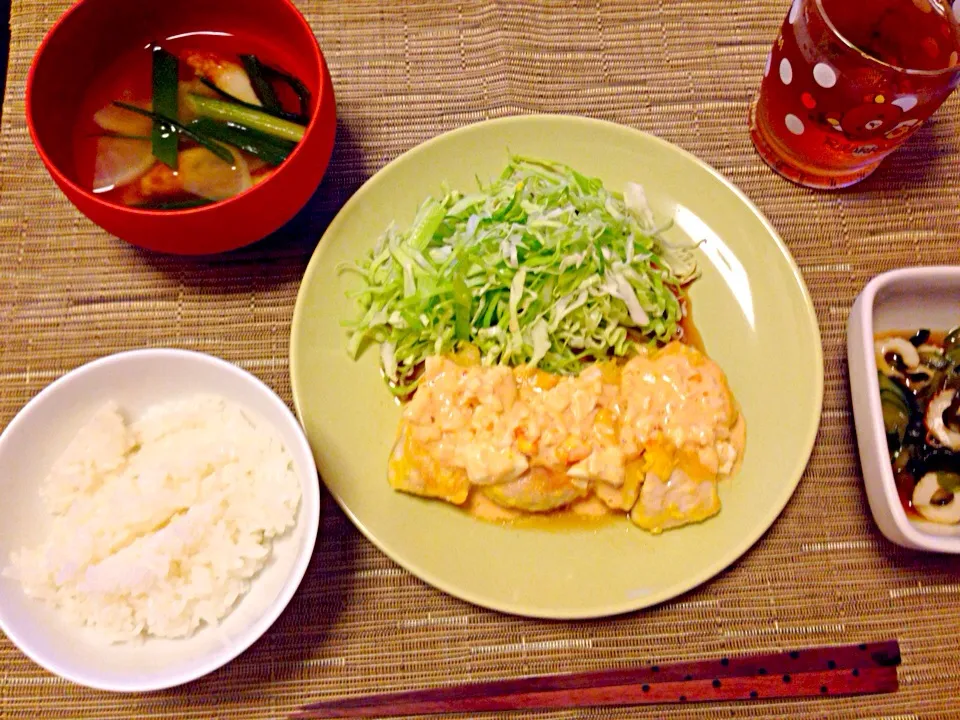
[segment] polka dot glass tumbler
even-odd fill
[[[960,27],[955,16],[960,15],[960,0],[955,0],[952,7],[939,0],[794,0],[768,58],[757,97],[750,109],[750,129],[753,142],[762,158],[778,173],[797,184],[817,188],[837,188],[851,185],[870,175],[880,163],[922,125],[960,82]]]

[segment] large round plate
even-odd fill
[[[431,585],[477,605],[520,615],[566,619],[604,616],[642,608],[670,599],[713,577],[745,552],[771,526],[791,496],[805,468],[819,423],[823,388],[822,350],[814,309],[797,267],[775,231],[743,194],[695,157],[653,136],[606,122],[567,116],[523,116],[484,122],[447,133],[409,151],[382,169],[353,196],[330,225],[306,270],[293,317],[290,364],[294,399],[326,487],[360,530],[392,559]],[[656,216],[676,221],[668,236],[703,241],[698,256],[704,274],[691,291],[695,320],[710,355],[724,368],[747,421],[747,450],[740,474],[721,484],[722,511],[709,521],[652,537],[623,518],[594,527],[514,528],[476,521],[452,506],[395,492],[386,481],[387,460],[401,411],[382,384],[376,350],[368,350],[357,363],[347,358],[342,320],[355,317],[354,305],[344,296],[353,281],[337,274],[337,264],[361,258],[391,221],[408,225],[425,196],[441,192],[442,182],[467,191],[503,170],[509,151],[564,162],[620,191],[629,180],[641,182]]]

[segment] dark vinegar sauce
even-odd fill
[[[913,506],[912,497],[917,480],[909,471],[905,470],[898,471],[893,469],[895,483],[900,503],[909,519],[921,521],[924,519]],[[908,340],[916,334],[917,330],[894,330],[875,333],[875,339],[879,340],[885,338],[896,337]],[[931,330],[929,336],[923,344],[934,345],[943,348],[946,331],[935,331]]]

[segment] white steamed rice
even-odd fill
[[[241,408],[216,396],[202,395],[152,406],[138,421],[128,425],[115,403],[106,404],[79,432],[56,463],[40,489],[42,501],[53,516],[49,535],[42,545],[12,553],[10,566],[4,573],[19,579],[26,594],[54,605],[71,624],[90,627],[110,642],[128,641],[145,635],[172,638],[189,636],[204,624],[215,624],[227,615],[270,559],[273,540],[293,528],[302,492],[290,457],[273,428],[255,423]]]

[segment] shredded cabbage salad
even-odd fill
[[[415,389],[419,369],[427,356],[455,352],[464,342],[478,347],[483,364],[533,365],[555,374],[575,374],[586,361],[628,356],[648,344],[661,344],[676,338],[684,311],[682,286],[696,278],[697,268],[691,248],[667,243],[656,226],[641,186],[629,182],[622,194],[605,189],[602,183],[559,163],[513,156],[500,178],[486,184],[478,180],[479,191],[468,195],[451,189],[440,199],[428,198],[420,207],[411,226],[403,231],[391,225],[379,239],[372,253],[360,263],[341,265],[340,270],[359,274],[363,286],[350,294],[360,306],[360,319],[345,324],[350,333],[348,351],[355,359],[369,342],[379,343],[384,376],[395,395],[407,395]]]

